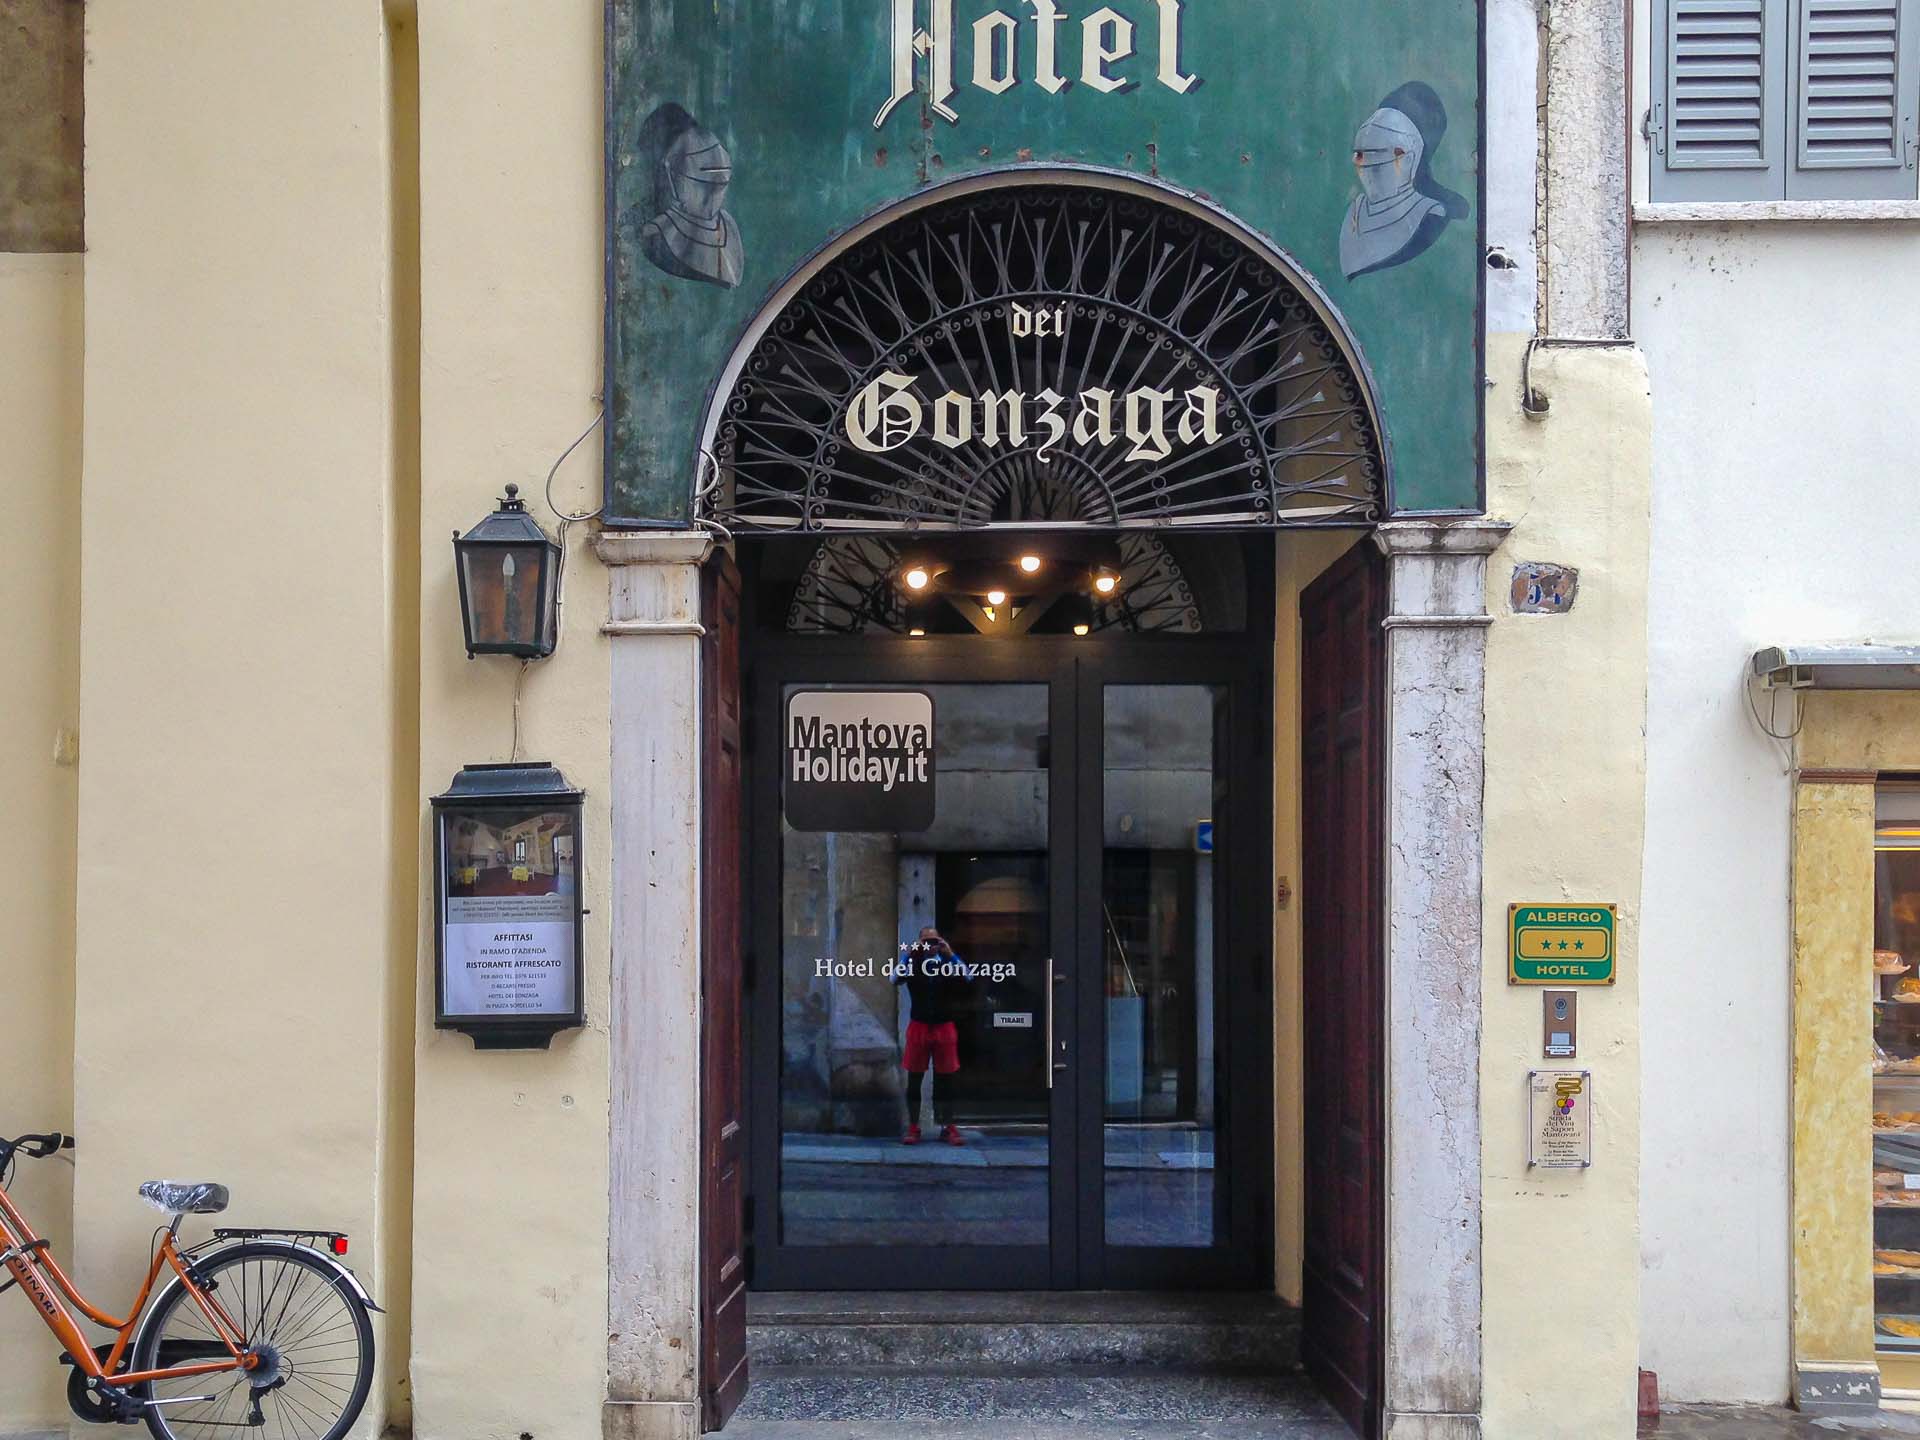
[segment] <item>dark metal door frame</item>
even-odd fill
[[[1272,579],[1267,565],[1249,566],[1247,633],[1209,636],[1032,636],[1013,641],[964,636],[811,635],[761,629],[751,648],[749,739],[748,1089],[750,1114],[749,1284],[756,1289],[918,1289],[1271,1288],[1273,1279],[1272,910]],[[779,1076],[782,1011],[782,901],[779,764],[783,687],[808,683],[908,687],[924,684],[1048,684],[1050,733],[1073,741],[1051,746],[1049,823],[1051,930],[1057,964],[1056,1040],[1065,1040],[1071,1068],[1051,1092],[1050,1245],[996,1247],[786,1246],[779,1240]],[[1225,756],[1232,783],[1215,785],[1227,808],[1217,825],[1215,983],[1217,1052],[1220,1057],[1216,1166],[1229,1182],[1216,1201],[1218,1242],[1211,1248],[1107,1247],[1104,1237],[1105,998],[1099,941],[1102,829],[1103,688],[1109,684],[1219,684],[1228,693]]]

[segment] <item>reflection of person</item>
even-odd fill
[[[1432,156],[1447,128],[1445,107],[1430,86],[1411,81],[1392,92],[1360,126],[1355,136],[1353,158],[1361,193],[1352,202],[1341,230],[1340,255],[1342,270],[1348,278],[1395,266],[1416,257],[1435,242],[1450,220],[1466,217],[1468,205],[1462,196],[1437,183],[1432,174]]]
[[[905,985],[910,1001],[910,1016],[903,1057],[908,1089],[908,1121],[902,1143],[918,1144],[922,1136],[919,1121],[924,1073],[930,1061],[936,1076],[953,1076],[960,1070],[956,1016],[964,982],[946,974],[924,974],[928,960],[946,961],[936,969],[958,968],[957,958],[947,940],[932,925],[922,928],[916,943],[901,946],[907,972],[896,976],[895,985]],[[942,1126],[942,1140],[951,1145],[965,1144],[953,1120],[951,1079],[942,1085],[936,1077],[931,1095],[935,1121]]]

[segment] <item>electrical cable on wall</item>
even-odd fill
[[[562,510],[554,501],[552,487],[558,471],[572,454],[603,421],[605,412],[602,405],[589,423],[562,451],[547,472],[543,491],[548,508],[557,516],[559,523],[556,538],[559,554],[555,585],[555,654],[563,640],[564,585],[568,559],[568,530],[572,524],[590,521],[599,517],[604,511],[604,503],[586,512],[574,513]],[[518,688],[516,688],[516,738],[518,731]]]
[[[1768,714],[1763,718],[1753,692],[1760,683],[1760,678],[1750,673],[1745,678],[1744,688],[1751,717],[1761,732],[1780,745],[1783,753],[1783,771],[1790,774],[1793,768],[1794,742],[1800,734],[1804,721],[1804,696],[1800,690],[1788,690],[1792,706],[1792,728],[1784,732],[1777,730],[1779,690],[1770,688]]]

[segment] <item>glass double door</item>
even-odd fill
[[[1258,743],[1260,706],[1226,653],[1090,654],[1097,646],[944,646],[886,646],[886,657],[793,653],[768,663],[756,686],[751,1244],[757,1289],[1092,1288],[1261,1284],[1271,1277],[1268,949],[1247,867],[1260,865],[1272,825]]]

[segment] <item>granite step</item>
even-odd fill
[[[729,1440],[1019,1440],[1023,1437],[1138,1437],[1250,1440],[1353,1440],[1349,1431],[1303,1376],[1208,1376],[1147,1370],[1114,1376],[970,1377],[893,1374],[861,1376],[784,1371],[754,1377],[745,1403],[725,1432]]]
[[[1272,1295],[1026,1292],[1020,1293],[824,1293],[753,1295],[749,1302],[749,1359],[756,1377],[792,1370],[884,1378],[888,1374],[1037,1377],[1147,1370],[1220,1375],[1287,1375],[1299,1369],[1298,1312]]]

